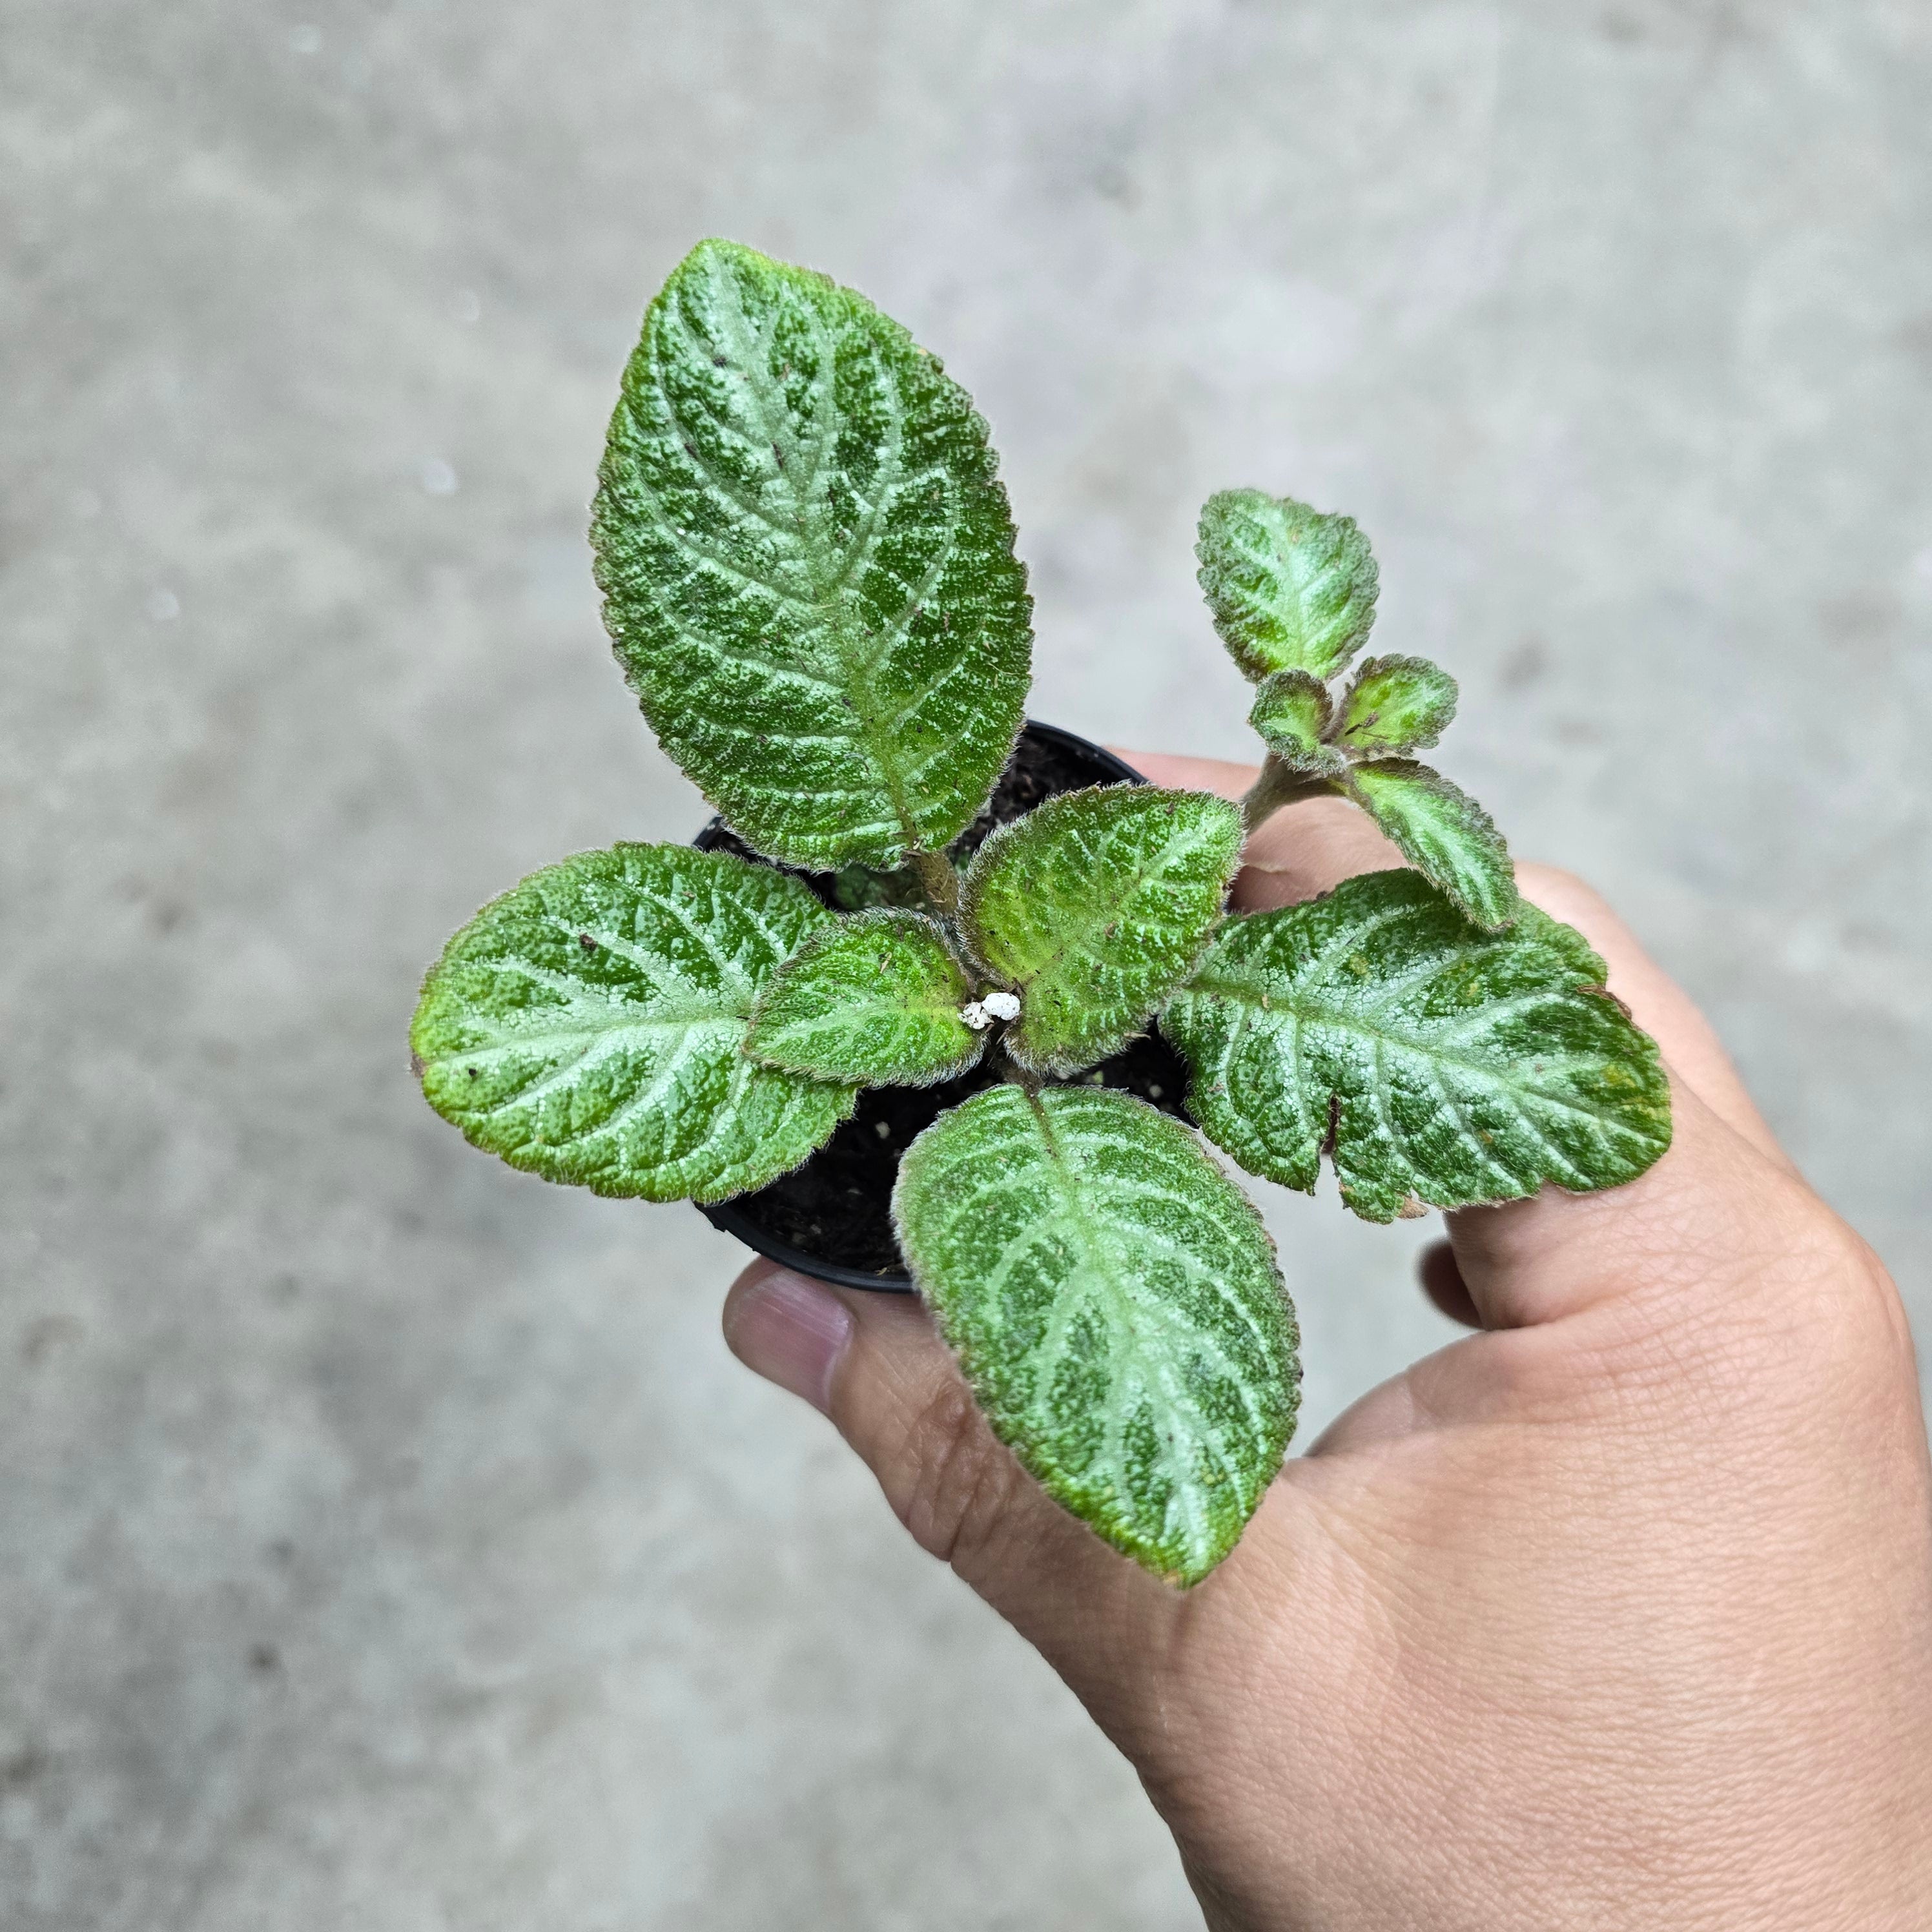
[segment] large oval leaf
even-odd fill
[[[410,1036],[427,1099],[474,1143],[518,1167],[610,1195],[713,1201],[760,1186],[806,1160],[853,1110],[854,1089],[758,1066],[740,1052],[755,998],[800,942],[834,917],[798,880],[730,856],[677,847],[627,844],[578,855],[535,874],[484,908],[454,937],[427,979]]]
[[[765,989],[754,1011],[746,1051],[761,1063],[819,1078],[864,1084],[931,1084],[964,1072],[980,1059],[985,1039],[961,1017],[972,988],[934,920],[906,910],[876,910],[860,914],[811,936]]]
[[[1310,1190],[1328,1144],[1347,1204],[1368,1220],[1386,1221],[1420,1203],[1445,1208],[1526,1196],[1546,1182],[1585,1192],[1630,1180],[1663,1154],[1671,1139],[1669,1087],[1654,1044],[1604,990],[1605,967],[1580,934],[1524,902],[1509,931],[1488,934],[1472,926],[1441,893],[1413,872],[1393,870],[1354,878],[1316,902],[1232,920],[1220,931],[1193,980],[1166,1009],[1160,1024],[1190,1062],[1190,1109],[1205,1132],[1251,1172]]]
[[[1089,1067],[1126,1042],[1191,969],[1216,920],[1238,863],[1242,833],[1238,809],[1210,794],[1126,785],[1064,794],[992,835],[975,856],[962,887],[962,920],[974,956],[1022,996],[1022,1014],[1005,1039],[1008,1051],[1022,1066],[1053,1073]]]
[[[1231,1549],[1278,1468],[1292,1430],[1298,1394],[1296,1326],[1258,1214],[1184,1126],[1143,1103],[1108,1090],[1061,1087],[1032,1094],[1009,1084],[978,1094],[920,1136],[902,1161],[893,1207],[903,1252],[994,1431],[1051,1494],[1112,1544],[1158,1574],[1184,1584],[1198,1581]]]
[[[708,241],[692,250],[650,306],[610,426],[592,530],[608,626],[648,719],[667,749],[749,844],[786,862],[826,869],[854,862],[890,868],[912,848],[938,851],[971,821],[1007,759],[1021,724],[1030,662],[1030,599],[986,428],[965,394],[901,327],[855,292],[733,244]]]

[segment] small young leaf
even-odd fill
[[[1507,925],[1516,914],[1520,903],[1511,865],[1502,836],[1481,806],[1431,767],[1412,760],[1392,759],[1354,765],[1341,782],[1342,788],[1369,812],[1379,827],[1426,877],[1444,891],[1478,925],[1490,930]]]
[[[1239,860],[1242,828],[1236,808],[1207,794],[1124,785],[1064,794],[991,836],[976,854],[962,884],[962,915],[969,947],[991,974],[1021,993],[1022,1016],[1005,1037],[1007,1051],[1021,1066],[1044,1072],[1067,1072],[1092,1065],[1124,1044],[1192,968],[1216,920]]]
[[[1250,489],[1215,494],[1203,508],[1196,549],[1200,582],[1218,632],[1244,675],[1257,682],[1274,671],[1299,668],[1325,682],[1343,669],[1366,638],[1373,622],[1379,575],[1369,543],[1351,517],[1318,513],[1305,504]]]
[[[1653,1043],[1603,989],[1605,967],[1580,934],[1526,903],[1508,932],[1482,933],[1416,873],[1395,869],[1354,877],[1317,901],[1232,920],[1222,928],[1196,976],[1162,1013],[1162,1028],[1190,1062],[1190,1110],[1208,1136],[1250,1172],[1304,1190],[1312,1189],[1324,1144],[1329,1142],[1346,1203],[1364,1218],[1386,1222],[1415,1201],[1444,1208],[1523,1197],[1547,1181],[1578,1192],[1617,1185],[1640,1174],[1664,1153],[1671,1138],[1669,1086]]]
[[[1361,666],[1346,696],[1339,742],[1352,751],[1376,757],[1403,754],[1434,746],[1454,717],[1458,693],[1456,680],[1430,661],[1409,656],[1384,656],[1369,660]]]
[[[874,910],[812,934],[766,988],[753,1013],[745,1051],[760,1064],[822,1079],[864,1084],[928,1084],[964,1072],[980,1058],[985,1036],[963,1022],[959,1010],[971,997],[972,988],[934,920],[905,911]]]
[[[1332,722],[1332,706],[1326,686],[1310,672],[1294,669],[1271,674],[1259,684],[1249,721],[1277,759],[1293,770],[1315,776],[1336,776],[1346,769],[1347,760],[1324,740]]]
[[[996,1433],[1057,1500],[1150,1570],[1185,1585],[1198,1581],[1230,1550],[1279,1467],[1294,1424],[1300,1382],[1294,1322],[1258,1214],[1184,1126],[1142,1102],[1108,1090],[1059,1087],[1033,1095],[1009,1084],[986,1090],[938,1119],[907,1151],[894,1196],[894,1219],[916,1280]]]
[[[970,822],[1006,762],[1020,726],[1030,660],[1030,601],[986,429],[965,394],[902,329],[856,292],[741,247],[712,240],[694,248],[651,304],[611,422],[592,531],[608,625],[627,675],[664,746],[752,846],[793,864],[830,869],[853,861],[889,870],[912,848],[938,851]]]
[[[714,1201],[761,1186],[803,1162],[853,1111],[855,1090],[757,1066],[740,1052],[754,1000],[798,943],[834,918],[798,880],[733,856],[675,846],[625,845],[580,854],[535,874],[484,908],[453,938],[427,978],[410,1034],[429,1103],[476,1144],[520,1168],[610,1195]]]

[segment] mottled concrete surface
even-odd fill
[[[644,298],[693,238],[728,232],[857,282],[944,352],[995,424],[1039,596],[1040,714],[1120,740],[1238,754],[1242,704],[1191,585],[1191,520],[1208,489],[1254,480],[1358,512],[1384,560],[1383,642],[1438,654],[1466,692],[1447,759],[1527,850],[1592,874],[1715,1015],[1781,1131],[1932,1319],[1927,635],[1932,616],[1932,14],[1920,0],[1261,4],[430,4],[11,0],[0,35],[4,320],[4,1321],[0,1396],[0,1918],[17,1932],[418,1932],[418,1928],[1175,1928],[1198,1922],[1170,1849],[1127,1772],[1032,1655],[909,1543],[817,1419],[730,1361],[715,1322],[737,1252],[686,1210],[607,1203],[512,1174],[430,1118],[407,1078],[403,1032],[421,967],[482,897],[574,848],[686,832],[699,806],[644,732],[601,639],[582,533],[602,422]],[[1408,1280],[1418,1231],[1360,1228],[1327,1202],[1271,1201],[1307,1330],[1312,1425],[1442,1334]]]

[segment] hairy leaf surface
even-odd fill
[[[1203,506],[1196,550],[1199,580],[1219,633],[1244,674],[1256,682],[1274,672],[1300,668],[1324,681],[1337,675],[1358,651],[1373,625],[1378,572],[1368,540],[1349,516],[1318,513],[1305,504],[1251,489],[1217,493]]]
[[[732,244],[710,241],[694,248],[650,307],[610,426],[592,530],[608,625],[628,676],[663,745],[748,842],[788,862],[829,869],[852,862],[890,869],[910,848],[939,850],[971,821],[1004,764],[1019,730],[1030,661],[1030,602],[986,430],[965,394],[901,328],[854,292]]]
[[[1232,1546],[1279,1466],[1293,1426],[1300,1381],[1294,1322],[1258,1214],[1184,1126],[1137,1100],[1100,1088],[1051,1088],[1034,1096],[1007,1084],[985,1090],[941,1118],[915,1142],[903,1160],[893,1204],[900,1238],[917,1282],[996,1432],[1056,1499],[1148,1569],[1184,1584],[1198,1581]]]
[[[976,854],[962,884],[962,914],[968,946],[992,974],[1020,992],[1022,1012],[1005,1038],[1008,1052],[1024,1067],[1060,1073],[1089,1066],[1124,1044],[1192,968],[1216,920],[1239,860],[1242,826],[1237,808],[1206,794],[1124,785],[1064,794],[992,834]]]
[[[1260,682],[1249,721],[1277,758],[1293,770],[1312,776],[1338,775],[1347,765],[1344,756],[1324,739],[1333,721],[1331,702],[1325,685],[1312,674],[1299,669],[1274,673]]]
[[[1351,750],[1377,757],[1403,754],[1435,745],[1454,717],[1459,691],[1455,679],[1430,661],[1410,656],[1385,656],[1370,659],[1360,667],[1346,697],[1339,740]]]
[[[926,1084],[963,1072],[980,1058],[984,1037],[964,1024],[958,1010],[971,997],[970,985],[933,919],[905,911],[874,910],[844,920],[808,938],[767,986],[754,1010],[746,1051],[760,1063],[823,1079],[865,1084]]]
[[[1520,903],[1505,842],[1490,818],[1478,803],[1431,767],[1414,761],[1394,759],[1354,765],[1342,782],[1347,794],[1358,800],[1409,860],[1478,925],[1489,929],[1502,926],[1515,917]]]
[[[760,1186],[806,1160],[853,1110],[854,1089],[758,1066],[740,1051],[755,999],[800,942],[834,918],[798,880],[733,856],[673,846],[625,845],[580,854],[535,874],[484,908],[452,939],[426,980],[410,1034],[427,1099],[473,1143],[528,1171],[611,1195],[712,1201]]]
[[[1162,1013],[1162,1028],[1190,1062],[1190,1110],[1208,1136],[1252,1173],[1310,1190],[1328,1141],[1347,1204],[1365,1218],[1386,1222],[1414,1202],[1444,1208],[1520,1197],[1550,1182],[1579,1192],[1630,1180],[1665,1151],[1671,1136],[1668,1084],[1653,1043],[1603,989],[1605,967],[1580,934],[1526,903],[1508,932],[1480,932],[1417,874],[1399,869],[1358,876],[1315,902],[1231,920],[1221,929],[1194,979]]]

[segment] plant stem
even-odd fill
[[[909,855],[910,861],[918,872],[926,895],[940,917],[950,920],[957,916],[959,904],[958,876],[950,860],[944,854],[916,850]]]
[[[1251,836],[1274,812],[1283,806],[1306,799],[1331,794],[1334,788],[1328,781],[1298,772],[1270,752],[1256,782],[1240,801],[1244,831]]]
[[[988,1059],[1003,1082],[1018,1086],[1030,1094],[1037,1093],[1043,1083],[1040,1076],[1018,1066],[1006,1052],[1003,1042],[995,1043]]]

